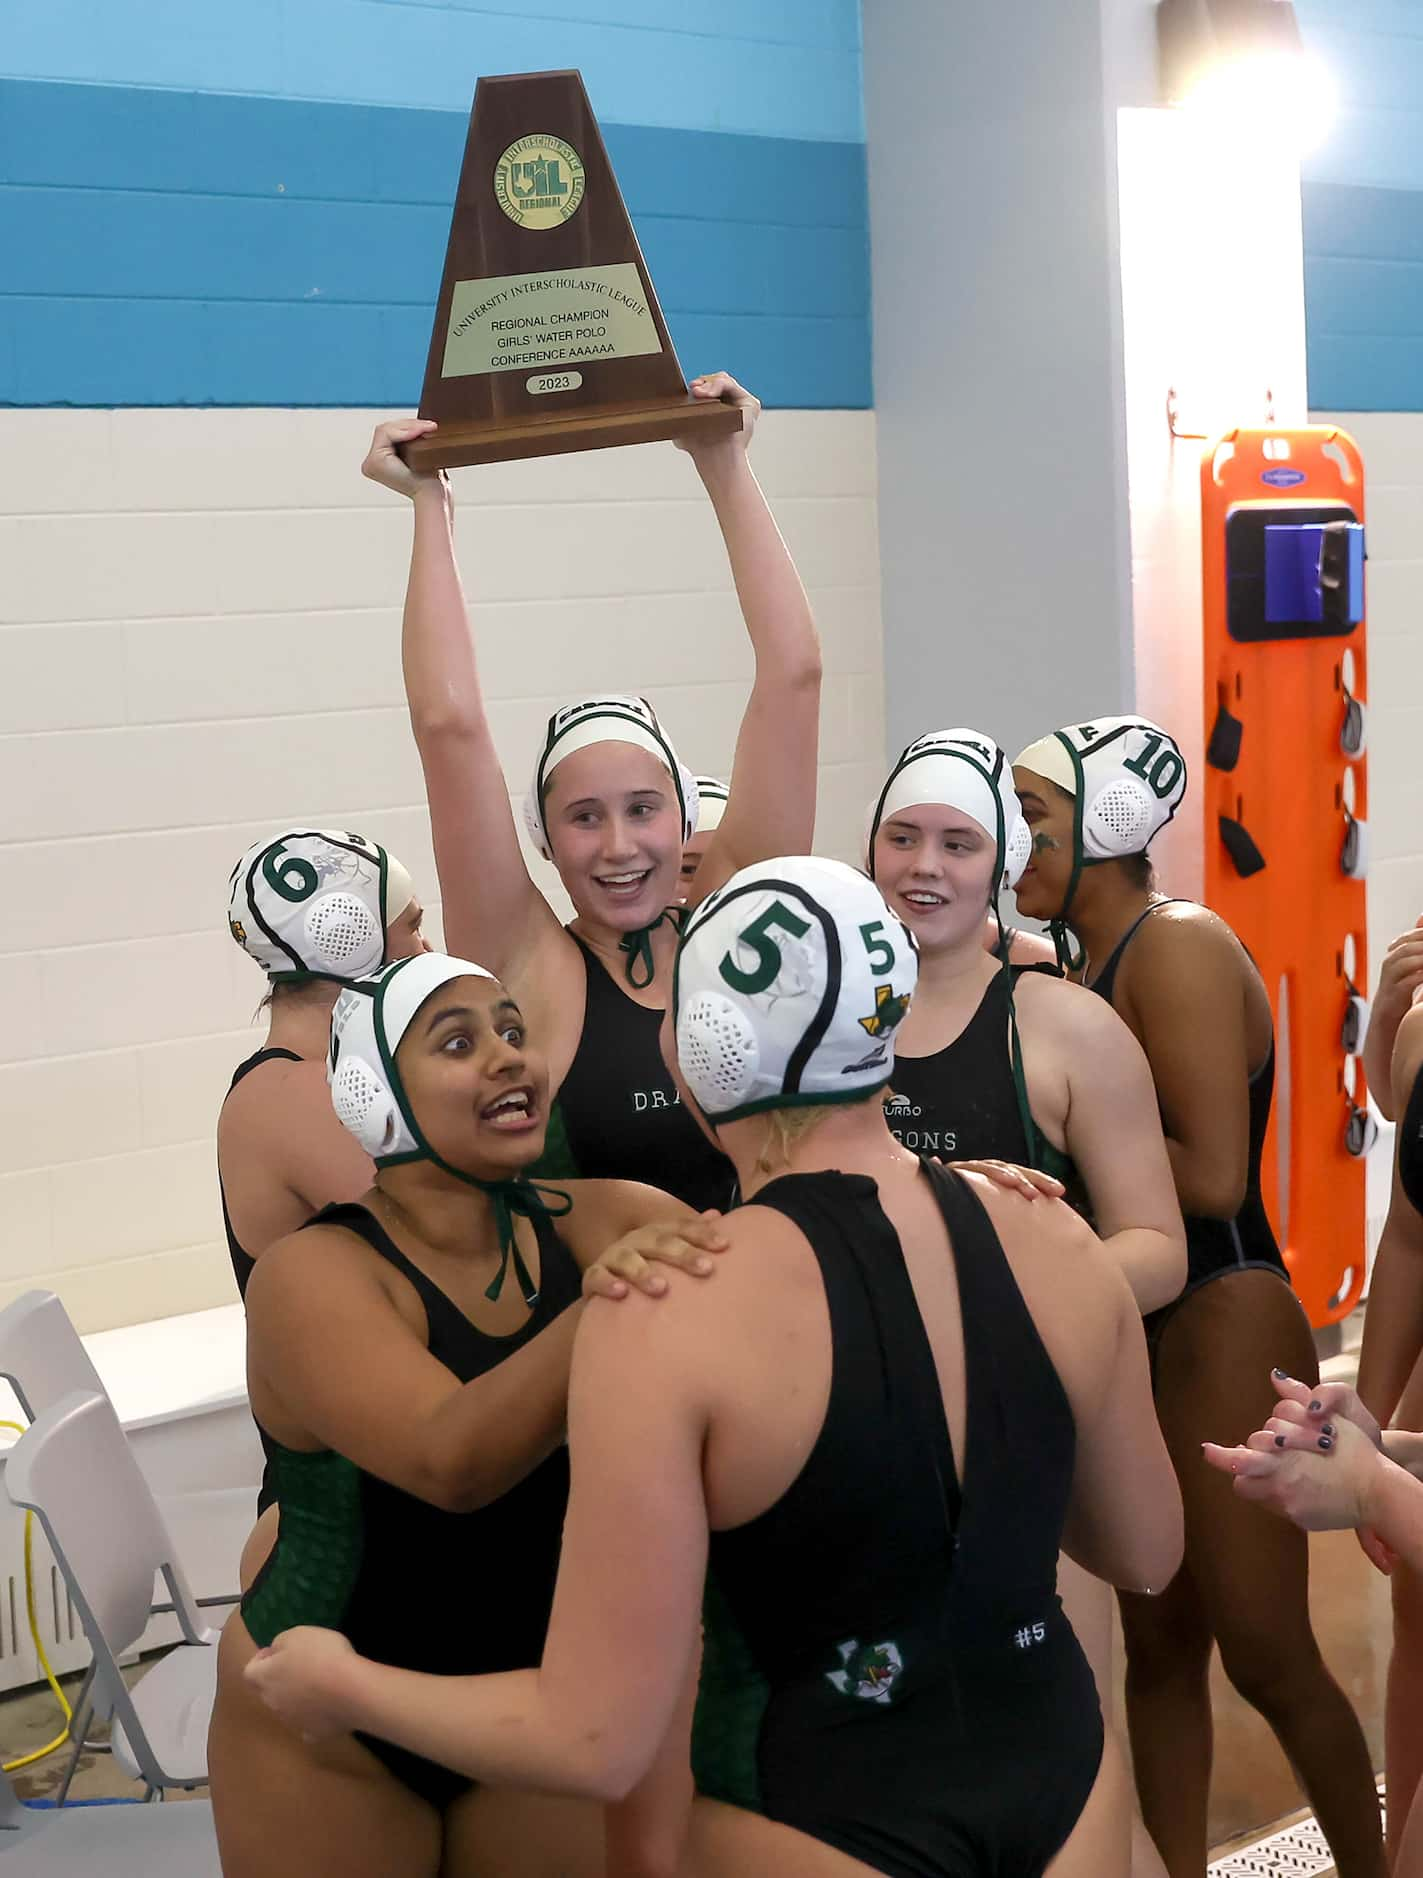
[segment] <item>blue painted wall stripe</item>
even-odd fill
[[[297,104],[287,101],[113,86],[59,85],[0,81],[0,183],[317,199],[437,204],[448,210],[464,147],[469,112]],[[603,133],[631,214],[685,215],[691,218],[865,228],[865,151],[861,145],[684,132],[671,144],[664,129],[604,122]],[[663,160],[675,148],[676,164]]]
[[[1309,400],[1313,408],[1345,411],[1423,410],[1423,191],[1360,188],[1337,184],[1308,183],[1303,187]]]
[[[778,0],[774,7],[738,0],[728,9],[717,0],[590,0],[529,9],[509,0],[484,0],[477,6],[372,0],[249,0],[229,7],[185,0],[48,0],[7,9],[0,72],[11,77],[465,111],[478,74],[580,67],[599,118],[668,128],[863,142],[857,0]]]
[[[410,405],[417,398],[466,123],[465,115],[108,88],[0,83],[0,398],[10,403]],[[606,126],[607,139],[683,363],[691,372],[726,363],[774,406],[846,408],[870,404],[869,308],[864,149],[854,145]]]

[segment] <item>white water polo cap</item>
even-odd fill
[[[895,1032],[908,1011],[917,980],[917,958],[912,940],[866,875],[839,862],[809,856],[767,860],[738,872],[691,915],[679,948],[673,983],[673,1013],[680,1071],[694,1099],[710,1120],[722,1123],[772,1108],[856,1100],[885,1085],[893,1070]]]
[[[1003,750],[990,738],[972,729],[956,728],[927,734],[906,747],[889,775],[872,812],[868,835],[868,865],[873,875],[875,839],[882,823],[919,804],[952,808],[972,818],[997,842],[998,868],[994,890],[1016,886],[1031,854],[1031,837]]]
[[[695,833],[701,834],[711,833],[720,826],[729,798],[729,784],[718,778],[699,774],[694,779],[698,797]]]
[[[543,810],[553,770],[567,757],[598,742],[623,742],[647,751],[667,770],[675,788],[682,819],[684,841],[690,839],[698,824],[698,793],[696,777],[680,763],[650,704],[640,697],[612,694],[582,700],[557,712],[550,719],[525,806],[525,821],[531,841],[545,859],[553,859]]]
[[[321,977],[347,981],[366,975],[384,963],[387,925],[407,909],[415,894],[409,874],[377,844],[358,834],[327,830],[296,829],[254,844],[243,856],[230,876],[228,923],[233,937],[274,981]]]
[[[476,963],[438,953],[424,953],[392,963],[341,991],[332,1013],[327,1075],[337,1117],[379,1166],[429,1158],[444,1166],[426,1140],[411,1109],[395,1061],[399,1045],[420,1008],[445,984],[465,976],[490,980],[494,976]]]
[[[1187,785],[1186,764],[1180,748],[1167,731],[1144,717],[1116,716],[1064,728],[1028,746],[1015,762],[1052,782],[1075,798],[1082,861],[1092,863],[1144,854],[1155,836],[1170,822],[1184,798]]]

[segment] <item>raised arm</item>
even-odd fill
[[[693,382],[694,397],[722,398],[742,407],[744,428],[739,434],[690,448],[721,528],[745,624],[755,652],[755,677],[738,736],[727,807],[699,869],[690,898],[694,905],[742,867],[767,857],[810,852],[815,820],[821,669],[820,647],[809,603],[791,557],[749,464],[747,450],[760,409],[759,402],[724,372]]]
[[[1383,960],[1362,1055],[1365,1074],[1375,1105],[1388,1120],[1396,1120],[1391,1081],[1391,1066],[1398,1029],[1423,985],[1423,916],[1412,929],[1392,940]]]
[[[340,1230],[317,1227],[271,1247],[252,1276],[247,1297],[250,1384],[259,1413],[276,1422],[279,1439],[286,1423],[392,1485],[447,1511],[473,1511],[501,1497],[553,1452],[565,1435],[571,1345],[583,1306],[577,1305],[490,1372],[462,1385],[427,1349],[372,1269],[345,1245]]]
[[[699,1641],[699,1616],[708,1545],[701,1467],[707,1415],[692,1383],[680,1315],[635,1298],[624,1305],[591,1304],[578,1341],[570,1403],[571,1494],[550,1627],[540,1669],[470,1678],[424,1675],[367,1662],[327,1632],[297,1630],[279,1639],[247,1672],[263,1694],[292,1724],[314,1735],[359,1728],[486,1782],[621,1801],[649,1774],[670,1731]]]
[[[1095,1227],[1104,1251],[1122,1270],[1142,1314],[1162,1308],[1178,1298],[1187,1278],[1185,1232],[1159,1118],[1150,1067],[1130,1030],[1103,1000],[1075,985],[1045,984],[1040,990],[1072,1021],[1062,1026],[1069,1070],[1069,1106],[1066,1122],[1067,1147],[1086,1184]]]
[[[1390,1204],[1373,1271],[1359,1368],[1358,1393],[1378,1421],[1386,1425],[1395,1413],[1412,1370],[1423,1351],[1423,1218],[1404,1192],[1399,1174],[1398,1143],[1396,1139]],[[1398,1026],[1392,1064],[1392,1093],[1394,1113],[1403,1115],[1416,1078],[1423,1072],[1423,1007],[1413,1007]]]
[[[409,714],[425,777],[447,950],[481,963],[511,986],[531,1016],[539,1009],[540,950],[568,944],[552,911],[530,877],[520,846],[506,783],[487,718],[453,540],[453,498],[444,475],[413,472],[398,455],[397,446],[436,428],[429,421],[413,419],[378,426],[362,474],[412,500],[414,532],[402,632],[402,659]]]

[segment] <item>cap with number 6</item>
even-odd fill
[[[297,828],[254,844],[242,857],[230,876],[228,923],[233,937],[275,982],[325,977],[345,984],[377,969],[385,961],[386,929],[409,906],[414,890],[408,872],[379,845],[355,833]]]
[[[699,906],[684,929],[674,973],[673,1012],[679,1069],[690,1094],[710,1120],[722,1123],[773,1108],[861,1100],[886,1084],[893,1068],[895,1032],[907,1013],[917,980],[917,959],[912,941],[869,878],[842,863],[811,856],[767,860],[741,871]]]

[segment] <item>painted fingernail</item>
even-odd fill
[[[1272,1374],[1278,1379],[1286,1381],[1291,1380],[1287,1372],[1278,1367],[1274,1367]]]
[[[1309,1412],[1313,1414],[1323,1413],[1324,1411],[1322,1402],[1316,1399],[1309,1404]]]
[[[1333,1437],[1336,1431],[1333,1423],[1326,1423],[1322,1425],[1321,1432],[1323,1436],[1329,1437]]]
[[[1319,1449],[1327,1451],[1332,1449],[1333,1443],[1332,1439],[1327,1436],[1321,1436],[1318,1443]]]
[[[1286,1446],[1286,1437],[1283,1435],[1277,1435],[1274,1439],[1274,1443],[1277,1448],[1282,1449]]]

